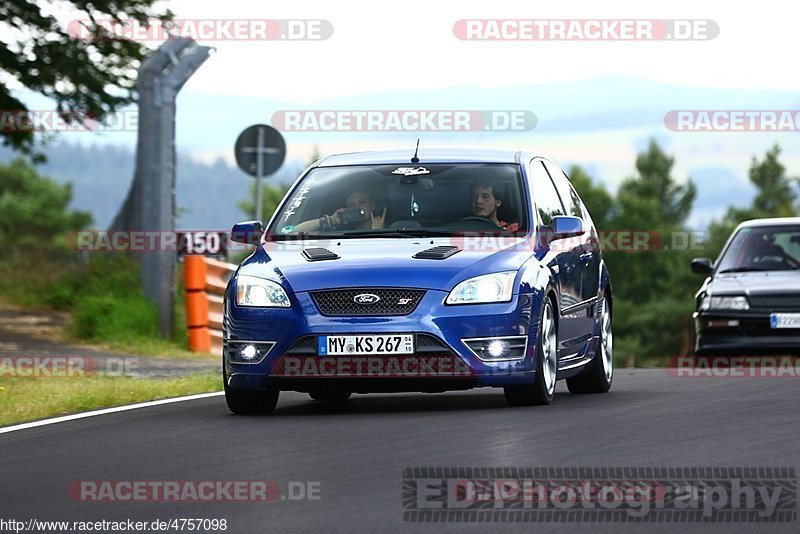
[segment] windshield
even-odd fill
[[[743,228],[735,235],[720,261],[717,269],[717,273],[734,272],[800,270],[800,225]]]
[[[519,166],[510,164],[457,164],[348,166],[312,169],[291,192],[268,230],[271,239],[330,237],[372,237],[437,236],[462,235],[466,232],[485,234],[525,234],[527,227]]]

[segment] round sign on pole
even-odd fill
[[[274,173],[283,163],[286,152],[286,144],[280,132],[271,126],[260,124],[247,127],[238,137],[235,144],[235,155],[238,166],[245,172],[254,176],[264,176]],[[259,160],[262,164],[259,170]]]

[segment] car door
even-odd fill
[[[552,179],[567,214],[579,218],[583,221],[584,231],[582,235],[572,239],[573,251],[577,258],[576,270],[580,279],[577,299],[567,311],[574,316],[577,324],[577,343],[588,341],[591,337],[594,325],[593,306],[596,300],[599,280],[599,253],[592,237],[592,223],[587,221],[581,200],[565,174],[556,164],[548,160],[543,160],[544,165]]]
[[[548,265],[555,274],[559,296],[559,325],[558,329],[559,347],[559,357],[568,357],[577,352],[576,345],[581,343],[584,327],[581,323],[581,317],[571,312],[575,305],[581,301],[581,271],[579,267],[579,255],[574,246],[574,238],[556,239],[548,244],[551,259]],[[552,217],[566,214],[564,206],[542,160],[537,158],[530,162],[530,175],[531,189],[540,227],[539,235],[547,235],[551,230]]]

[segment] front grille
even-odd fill
[[[748,297],[750,302],[751,308],[793,311],[800,311],[800,294],[784,294],[774,295],[752,295]]]
[[[312,291],[311,295],[317,307],[323,315],[330,316],[396,316],[407,315],[414,311],[424,295],[426,290],[401,288],[356,288],[319,291]],[[361,303],[356,302],[356,296],[371,295],[360,299]]]

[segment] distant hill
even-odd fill
[[[107,228],[119,209],[129,190],[134,171],[134,152],[132,148],[109,145],[83,146],[62,141],[45,147],[47,163],[40,166],[42,173],[61,183],[71,182],[73,186],[72,208],[90,212],[94,218],[93,228]],[[180,229],[226,229],[236,222],[246,217],[236,205],[248,197],[252,178],[222,159],[209,164],[194,160],[187,154],[177,153],[176,199],[179,215],[176,225]],[[291,184],[305,167],[303,161],[286,162],[276,174],[270,177],[267,184]],[[18,156],[6,147],[0,147],[0,161],[7,162]]]

